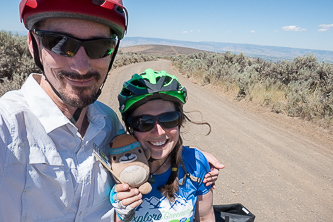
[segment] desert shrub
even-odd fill
[[[180,71],[189,77],[200,77],[203,84],[213,84],[224,87],[223,91],[228,91],[230,86],[238,85],[238,90],[235,95],[238,99],[246,99],[258,102],[266,106],[270,106],[273,112],[280,113],[284,113],[290,116],[302,118],[308,120],[325,120],[329,123],[333,123],[333,64],[323,63],[319,63],[313,55],[309,54],[305,56],[296,57],[291,61],[271,62],[260,59],[247,58],[243,54],[235,55],[228,52],[223,54],[204,52],[195,54],[183,56],[184,55],[171,57],[174,66],[178,67]]]
[[[26,37],[24,37],[10,33],[11,32],[0,31],[0,56],[1,54],[0,61],[0,79],[2,80],[5,78],[12,80],[14,75],[25,76],[27,72],[29,73],[38,70],[33,61],[28,49],[26,42]]]
[[[26,76],[22,75],[13,75],[12,80],[7,79],[9,78],[4,78],[0,86],[0,97],[8,91],[19,89],[22,85],[26,79]]]
[[[113,68],[116,68],[134,63],[144,62],[149,61],[157,60],[158,58],[158,57],[150,55],[147,55],[139,53],[129,52],[123,53],[122,51],[118,51],[118,52],[113,65]]]
[[[12,34],[11,32],[0,31],[0,92],[0,96],[9,90],[14,89],[18,89],[24,81],[28,74],[33,72],[37,72],[38,68],[34,64],[33,60],[29,52],[28,47],[26,43],[26,37]]]
[[[288,91],[287,95],[289,104],[288,109],[291,116],[298,116],[308,120],[317,119],[332,119],[333,115],[333,109],[332,105],[333,100],[332,96],[333,88],[333,83],[332,64],[321,63],[320,65],[312,55],[305,56],[294,59],[294,65],[297,67],[298,79],[289,83],[288,86]],[[298,107],[296,109],[291,107]]]

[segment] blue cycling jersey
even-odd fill
[[[199,178],[200,181],[193,181],[188,177],[185,176],[185,172],[182,166],[179,167],[179,172],[178,176],[180,184],[178,192],[175,195],[175,201],[171,202],[164,196],[162,196],[158,188],[165,184],[171,174],[171,168],[165,173],[158,175],[154,175],[155,182],[151,184],[153,189],[150,193],[143,196],[143,203],[136,208],[135,216],[132,221],[139,222],[147,221],[172,222],[188,222],[193,221],[196,206],[197,196],[206,194],[211,188],[211,186],[205,186],[202,181],[206,173],[210,171],[209,165],[204,155],[197,149],[184,146],[182,152],[183,163],[188,173],[195,177]]]

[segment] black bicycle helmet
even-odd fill
[[[124,121],[126,121],[127,115],[136,108],[141,105],[151,100],[156,99],[160,99],[177,103],[181,105],[186,104],[187,93],[186,88],[179,83],[177,78],[173,75],[168,74],[167,72],[163,70],[159,72],[155,71],[152,69],[146,69],[143,73],[139,74],[134,74],[130,80],[124,82],[122,90],[118,96],[119,106],[119,110],[121,114]]]

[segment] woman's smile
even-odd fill
[[[152,141],[148,142],[155,146],[162,146],[167,143],[167,140],[162,140],[164,141]]]

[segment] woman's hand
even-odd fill
[[[134,216],[135,212],[135,208],[141,204],[142,202],[142,194],[137,190],[139,189],[135,188],[131,189],[128,184],[118,184],[113,187],[113,188],[110,195],[110,200],[118,215],[118,217],[116,217],[116,221],[130,221]]]
[[[211,168],[211,171],[205,175],[203,182],[207,186],[212,185],[213,190],[214,189],[216,188],[215,183],[215,182],[218,178],[219,174],[219,170],[224,168],[225,166],[218,161],[212,154],[201,150],[201,151],[204,155],[209,163]]]

